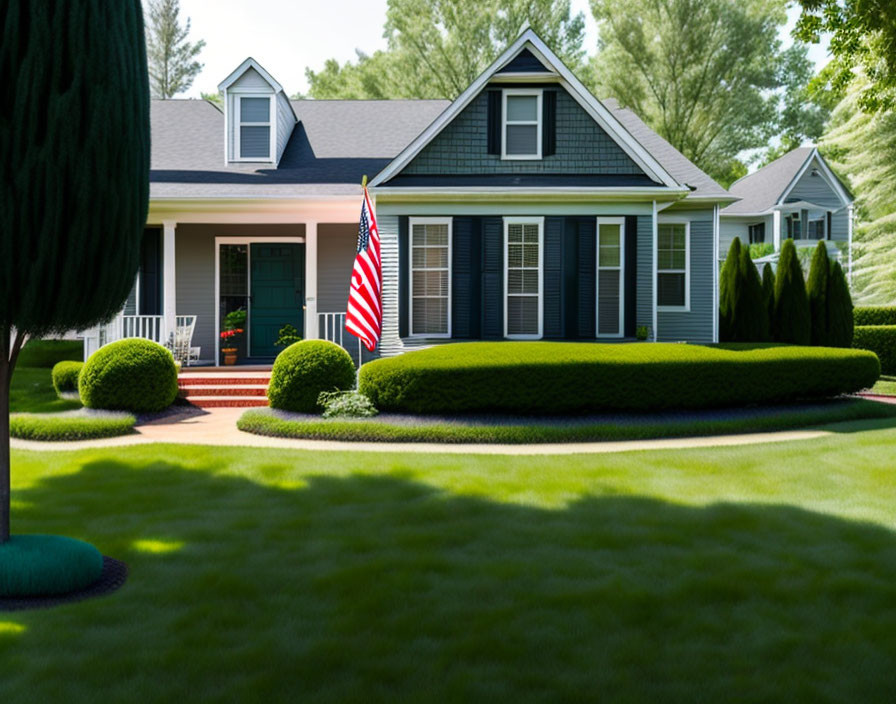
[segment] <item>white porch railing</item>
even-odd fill
[[[345,326],[346,313],[318,313],[318,321],[319,327],[318,334],[320,338],[333,342],[347,350],[357,367],[363,362],[363,348],[360,340],[346,331]]]
[[[100,348],[109,343],[128,338],[144,338],[170,347],[172,334],[166,328],[164,316],[156,315],[125,315],[121,313],[107,323],[83,332],[85,360]],[[195,316],[176,316],[175,322],[177,329],[186,329],[195,324]]]

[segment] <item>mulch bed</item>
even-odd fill
[[[6,598],[0,597],[0,612],[39,609],[76,602],[91,598],[103,596],[115,592],[125,584],[128,574],[128,568],[125,562],[104,556],[104,565],[100,578],[90,586],[82,590],[62,595],[56,595],[40,597],[27,597]]]

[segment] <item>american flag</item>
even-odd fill
[[[382,325],[382,306],[381,302],[382,282],[382,274],[380,240],[375,215],[365,186],[361,211],[357,252],[352,273],[346,318],[346,330],[361,340],[369,351],[374,351],[381,337]]]

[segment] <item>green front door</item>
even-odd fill
[[[300,335],[304,335],[304,271],[305,251],[304,244],[252,243],[250,247],[251,276],[250,281],[250,299],[248,320],[249,328],[249,357],[270,358],[276,356],[280,349],[274,346],[281,328],[289,323],[298,330]]]

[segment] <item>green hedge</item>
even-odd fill
[[[271,407],[295,412],[314,413],[320,411],[319,397],[322,392],[351,390],[355,383],[355,368],[352,359],[342,347],[326,340],[305,340],[291,345],[278,355],[272,368],[271,379],[267,393]]]
[[[896,306],[863,306],[854,308],[854,320],[856,326],[889,326],[896,325]]]
[[[50,596],[70,593],[84,589],[97,581],[102,573],[104,561],[100,552],[93,546],[83,541],[56,535],[13,535],[8,542],[0,545],[0,597],[5,598]]]
[[[178,393],[177,368],[170,351],[154,342],[137,337],[118,341],[102,347],[89,358],[81,372],[79,379],[79,391],[82,403],[89,408],[138,412],[155,412],[165,409],[173,403]]]
[[[887,325],[861,326],[857,325],[854,330],[853,347],[874,352],[879,357],[882,373],[890,375],[896,374],[896,325]]]
[[[117,412],[106,415],[86,415],[79,411],[72,413],[24,414],[11,414],[10,419],[10,436],[19,439],[48,442],[85,440],[120,436],[132,433],[136,420],[131,414]]]
[[[833,396],[872,387],[881,372],[876,355],[860,350],[782,346],[742,346],[736,349],[677,344],[650,343],[612,344],[547,342],[449,343],[371,362],[362,367],[358,387],[382,411],[422,413],[494,412],[525,413],[572,413],[585,411],[687,409],[774,403]]]
[[[17,365],[23,367],[39,367],[52,368],[58,363],[64,361],[83,361],[83,342],[78,340],[74,341],[68,340],[44,340],[34,339],[27,342],[20,352],[17,361]]]
[[[74,361],[63,361],[58,363],[52,368],[51,376],[54,389],[59,394],[66,392],[77,392],[79,375],[84,365],[84,362]]]

